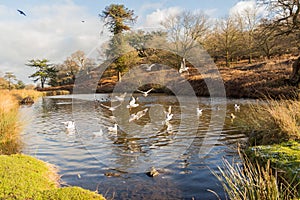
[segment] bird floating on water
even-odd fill
[[[115,123],[113,127],[108,127],[108,131],[112,133],[117,133],[118,127],[119,126]]]
[[[129,103],[129,105],[127,105],[127,108],[130,108],[128,109],[133,108],[138,106],[140,105],[136,103],[136,100],[133,96],[131,100]]]
[[[75,131],[75,122],[71,121],[67,121],[65,122],[61,122],[65,125],[65,129],[66,128],[68,133],[74,133]]]
[[[149,93],[154,89],[152,88],[147,91],[145,91],[137,90],[137,91],[143,94],[144,97],[147,97]]]
[[[26,16],[26,14],[21,10],[17,9],[17,10],[19,13],[20,14]]]

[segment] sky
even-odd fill
[[[67,57],[78,50],[82,50],[87,54],[103,39],[100,33],[103,29],[103,23],[98,15],[109,5],[113,3],[118,4],[124,4],[126,8],[132,9],[138,18],[136,23],[132,28],[133,30],[151,27],[152,28],[158,28],[161,20],[169,15],[178,13],[183,10],[202,11],[212,18],[222,18],[247,6],[256,4],[254,0],[248,0],[244,1],[236,0],[165,0],[149,0],[143,1],[125,0],[121,1],[101,0],[34,0],[0,0],[0,76],[3,76],[5,72],[13,72],[17,78],[28,84],[33,82],[27,77],[34,72],[34,69],[25,65],[30,59],[39,59],[48,58],[52,64],[62,63]],[[20,14],[17,9],[24,11],[26,16]]]

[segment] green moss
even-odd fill
[[[284,171],[284,177],[290,181],[292,181],[295,183],[299,183],[300,181],[300,143],[296,141],[288,141],[290,142],[285,142],[280,144],[268,145],[256,146],[252,147],[247,151],[250,156],[250,157],[258,159],[260,161],[265,162],[268,160],[270,160],[272,166],[276,168]]]
[[[65,188],[57,188],[57,174],[44,162],[29,156],[19,154],[9,155],[0,155],[0,199],[70,199],[74,200],[89,199],[105,199],[100,195],[96,194],[87,190],[75,187]]]
[[[52,200],[72,200],[76,199],[81,200],[90,200],[97,199],[99,200],[104,199],[99,195],[94,192],[89,191],[78,187],[67,187],[65,188],[61,188],[50,190],[48,190],[41,192],[34,197],[35,200],[45,200],[43,199]]]

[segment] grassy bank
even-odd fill
[[[247,156],[242,156],[243,164],[230,163],[224,160],[224,167],[220,169],[220,174],[215,174],[222,183],[226,192],[228,193],[229,199],[300,199],[300,108],[300,101],[284,100],[275,101],[270,99],[264,104],[259,104],[251,106],[249,111],[242,116],[235,122],[249,137],[249,145],[245,152]]]
[[[58,180],[59,178],[54,167],[48,164],[29,156],[16,154],[11,156],[5,155],[0,156],[0,199],[38,199],[45,200],[43,199],[52,200],[85,200],[96,199],[103,200],[104,198],[100,195],[95,193],[78,187],[74,187],[58,188]]]
[[[21,148],[21,142],[20,138],[21,124],[18,117],[19,101],[23,98],[29,96],[35,100],[42,94],[38,92],[22,90],[10,91],[2,90],[0,97],[0,155],[0,181],[0,199],[51,199],[60,200],[104,199],[102,196],[95,193],[78,187],[58,188],[58,175],[52,166],[34,158],[33,157],[17,154]]]

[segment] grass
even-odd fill
[[[281,100],[277,101],[273,100],[268,100],[266,104],[254,105],[251,107],[249,112],[238,121],[239,125],[249,136],[249,141],[250,145],[254,145],[269,144],[285,142],[289,140],[300,140],[300,101],[288,100]]]
[[[0,154],[6,154],[17,153],[21,144],[19,136],[20,126],[20,124],[18,120],[18,103],[15,97],[13,96],[9,93],[1,93],[0,98]]]
[[[268,145],[264,145],[252,147],[248,149],[247,153],[249,157],[253,158],[261,163],[266,163],[266,160],[270,162],[272,167],[278,169],[283,176],[291,183],[296,183],[294,184],[300,183],[300,143],[295,141],[291,141],[289,142],[285,142],[280,144]],[[297,185],[298,188],[300,189],[300,185]]]
[[[266,165],[261,165],[257,162],[251,162],[245,155],[241,155],[242,160],[243,160],[242,164],[233,162],[231,164],[228,160],[223,160],[224,168],[219,167],[219,172],[213,172],[215,176],[219,179],[223,186],[223,187],[227,194],[228,199],[237,200],[285,200],[298,199],[299,195],[294,187],[286,182],[284,185],[281,181],[280,183],[277,175],[271,167],[269,162],[266,163]]]
[[[97,199],[101,200],[104,199],[102,196],[93,192],[76,187],[58,188],[58,176],[55,169],[48,164],[29,156],[18,154],[13,155],[4,155],[0,156],[0,199],[40,199],[71,200]]]

